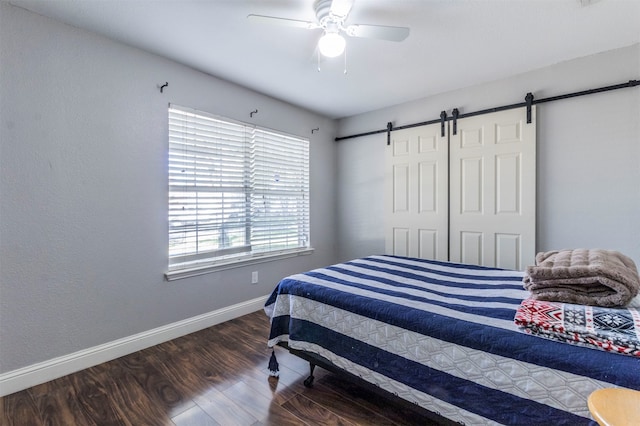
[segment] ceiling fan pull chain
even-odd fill
[[[321,72],[320,61],[320,53],[319,49],[316,49],[317,53],[317,72]]]
[[[345,45],[344,56],[344,69],[343,74],[346,75],[347,73],[347,49]]]

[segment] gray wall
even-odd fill
[[[640,266],[640,87],[537,105],[537,250],[585,247],[616,249],[631,257]],[[640,44],[563,63],[503,80],[451,92],[340,120],[338,126],[339,137],[385,128],[389,120],[397,126],[436,119],[442,110],[449,112],[456,107],[463,113],[524,101],[526,92],[532,92],[537,99],[640,79]],[[383,174],[386,134],[339,141],[338,157],[339,243],[341,260],[384,252]],[[394,90],[391,83],[386,90]]]
[[[335,228],[335,125],[333,121],[201,73],[178,64],[0,2],[0,374],[269,294],[281,277],[336,261]],[[171,102],[311,138],[311,236],[315,254],[171,282],[162,279],[167,267],[167,104]],[[251,270],[259,270],[260,284],[250,285]],[[169,86],[162,95],[157,86],[167,81]],[[257,108],[260,112],[251,120],[248,113]]]

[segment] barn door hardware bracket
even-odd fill
[[[390,136],[391,134],[392,129],[393,131],[393,126],[392,122],[388,122],[387,125],[387,145],[390,145],[391,140]]]
[[[455,107],[452,111],[453,123],[453,135],[456,135],[457,133],[457,121],[459,114],[459,110],[456,108]]]
[[[534,97],[532,93],[530,92],[528,93],[527,93],[525,97],[526,107],[526,116],[527,124],[530,124],[532,121],[532,113],[531,115],[532,109],[532,105]]]
[[[446,111],[442,110],[440,114],[441,135],[441,137],[445,137],[445,124],[447,117],[447,115]]]
[[[587,95],[600,93],[625,88],[632,88],[640,85],[640,80],[635,79],[619,84],[582,91],[544,98],[534,100],[531,93],[531,105],[533,105]],[[520,102],[516,104],[505,105],[493,108],[463,114],[458,117],[459,114],[458,109],[453,109],[453,117],[447,117],[446,120],[454,120],[453,135],[457,134],[457,118],[463,118],[490,113],[502,111],[511,109],[520,108],[528,106],[528,99],[527,102]],[[337,137],[333,140],[338,141],[388,132],[389,134],[389,129],[379,129],[377,130],[345,136]],[[432,124],[434,124],[442,121],[436,119],[430,121],[399,126],[392,130],[398,130]]]

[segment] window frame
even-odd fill
[[[171,254],[170,246],[168,253],[168,269],[164,276],[168,281],[206,274],[217,271],[313,253],[310,238],[310,173],[309,169],[310,157],[310,139],[230,119],[194,109],[173,104],[169,104],[168,114],[169,118],[168,129],[169,138],[168,157],[168,211],[169,219],[167,235],[170,241],[177,228],[170,224],[177,217],[172,198],[185,198],[187,203],[195,203],[186,194],[194,193],[196,210],[195,231],[185,231],[189,225],[185,225],[184,236],[196,232],[195,252],[182,255]],[[298,230],[297,246],[279,249],[266,248],[261,251],[254,251],[252,241],[252,230],[257,229],[258,220],[254,218],[252,198],[265,189],[246,176],[254,174],[255,170],[268,170],[271,165],[262,163],[256,168],[254,151],[260,142],[260,137],[255,134],[261,135],[268,134],[280,137],[282,146],[288,138],[304,145],[302,161],[299,165],[302,170],[302,184],[299,191],[302,195],[303,215],[292,222],[294,227],[303,227],[303,238]],[[172,176],[176,176],[172,170],[181,162],[175,159],[179,151],[171,145],[179,145],[176,140],[182,139],[184,145],[196,144],[197,136],[192,136],[185,130],[176,133],[177,125],[172,125],[171,118],[177,111],[181,114],[194,116],[194,121],[204,118],[233,126],[241,126],[244,132],[243,142],[232,141],[219,137],[205,147],[229,146],[236,144],[241,154],[234,153],[234,161],[242,156],[242,183],[235,186],[219,186],[194,183],[180,185],[172,181]],[[234,200],[243,198],[240,210],[244,210],[244,218],[239,220],[240,225],[244,220],[244,244],[240,246],[200,250],[198,233],[202,226],[198,218],[200,194],[207,194],[214,199],[218,193],[221,200],[208,210],[218,216],[218,210],[225,205],[224,198],[226,193],[233,194],[245,194]],[[224,162],[224,154],[212,154],[204,158],[212,163],[219,162],[221,170],[229,164]],[[198,164],[187,170],[193,173],[197,182]],[[223,229],[227,222],[222,217],[217,219]],[[210,171],[213,175],[214,165],[204,171]],[[292,191],[294,204],[298,199]],[[225,174],[221,180],[228,180]],[[175,134],[181,135],[174,140]]]

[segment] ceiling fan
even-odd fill
[[[276,24],[308,29],[323,29],[323,34],[318,43],[318,48],[321,54],[327,57],[335,57],[340,55],[345,51],[346,43],[343,34],[352,37],[370,38],[397,42],[402,41],[409,35],[411,29],[404,27],[358,24],[347,25],[345,23],[355,0],[315,0],[314,7],[316,18],[316,22],[305,21],[278,17],[251,14],[246,17],[252,21]]]

